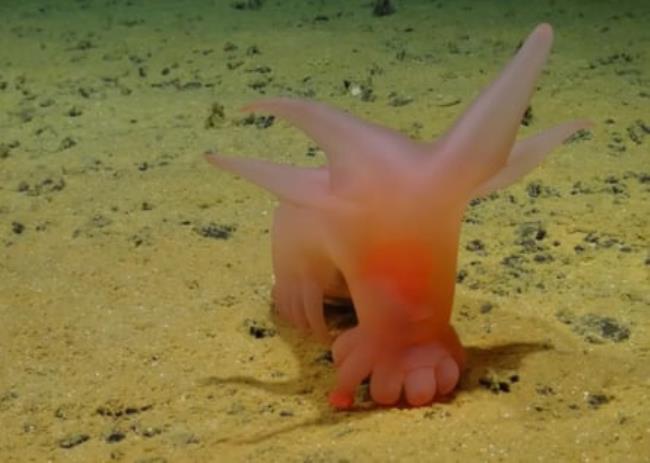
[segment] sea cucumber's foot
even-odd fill
[[[297,279],[285,284],[276,284],[272,292],[274,307],[280,317],[291,324],[304,334],[312,333],[318,341],[327,344],[331,344],[331,339],[325,319],[323,307],[323,290],[313,281]]]
[[[347,409],[353,406],[356,388],[370,375],[370,395],[376,403],[384,405],[394,405],[403,397],[406,403],[412,406],[422,406],[449,395],[455,388],[458,383],[464,360],[463,349],[454,330],[451,326],[431,340],[415,344],[400,344],[374,338],[358,326],[345,332],[334,342],[333,349],[334,362],[337,369],[337,383],[329,398],[330,404],[339,409]]]

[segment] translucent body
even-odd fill
[[[281,201],[275,213],[272,239],[275,280],[273,298],[279,314],[300,329],[325,342],[331,342],[323,314],[323,297],[351,297],[360,324],[337,337],[332,346],[338,376],[329,402],[338,409],[351,407],[356,387],[369,375],[371,398],[381,404],[395,404],[402,396],[410,405],[422,405],[451,392],[457,384],[464,360],[463,349],[450,322],[453,299],[459,236],[463,212],[470,198],[507,186],[539,164],[547,153],[576,131],[588,126],[586,120],[566,123],[515,144],[516,132],[552,43],[552,28],[546,24],[538,25],[499,77],[465,111],[443,138],[431,143],[417,143],[397,132],[367,122],[321,103],[282,98],[259,101],[243,109],[270,112],[291,122],[316,141],[329,157],[326,168],[298,168],[253,159],[226,157],[212,152],[208,157],[211,163],[240,175],[276,194]]]

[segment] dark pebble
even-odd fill
[[[590,407],[596,409],[610,402],[611,399],[612,398],[604,394],[600,393],[595,394],[589,393],[586,400]]]
[[[125,439],[127,435],[122,432],[118,431],[114,431],[112,432],[106,436],[106,442],[109,443],[116,443],[121,441]]]
[[[269,337],[272,337],[276,335],[276,330],[272,328],[268,328],[261,323],[250,319],[246,319],[244,323],[245,326],[248,327],[248,331],[251,336],[257,339],[261,339]]]
[[[237,228],[233,225],[229,225],[210,223],[210,224],[194,229],[198,234],[202,236],[207,238],[218,239],[229,239],[232,235],[232,234]]]
[[[25,227],[22,223],[16,222],[12,222],[12,229],[13,233],[18,234],[22,234],[25,229]]]
[[[65,449],[69,449],[79,445],[89,440],[90,436],[86,434],[75,434],[64,438],[59,441],[59,446]]]

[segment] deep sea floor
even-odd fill
[[[0,3],[0,363],[0,462],[198,462],[527,461],[650,462],[650,46],[650,3],[641,1],[396,1],[394,14],[374,16],[372,2],[337,0],[90,1],[10,0]],[[285,122],[238,112],[244,103],[263,96],[288,95],[321,99],[422,140],[438,137],[505,62],[536,23],[550,21],[557,32],[554,48],[534,98],[524,136],[568,119],[588,117],[596,124],[591,133],[568,142],[518,185],[468,206],[462,235],[454,322],[468,351],[469,364],[456,394],[449,402],[416,409],[373,407],[361,389],[358,409],[335,413],[325,401],[334,373],[327,350],[273,319],[269,311],[271,280],[269,227],[275,200],[246,182],[211,168],[200,155],[208,148],[302,165],[323,164],[323,152]]]

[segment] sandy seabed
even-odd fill
[[[258,10],[250,1],[4,1],[0,7],[0,462],[192,462],[529,461],[650,462],[650,122],[650,7],[647,2],[397,1],[395,14],[375,18],[367,1],[265,1]],[[415,409],[373,407],[362,389],[356,411],[335,413],[325,402],[334,374],[326,350],[273,319],[268,311],[271,282],[269,231],[274,199],[239,179],[208,167],[200,155],[207,147],[302,165],[323,164],[323,155],[308,139],[285,123],[239,113],[236,108],[260,96],[289,95],[321,99],[420,139],[438,137],[497,71],[535,24],[548,20],[557,29],[554,50],[532,102],[532,118],[523,136],[567,119],[589,117],[596,123],[592,133],[565,145],[522,182],[468,208],[462,236],[454,322],[469,353],[469,367],[451,401]]]

